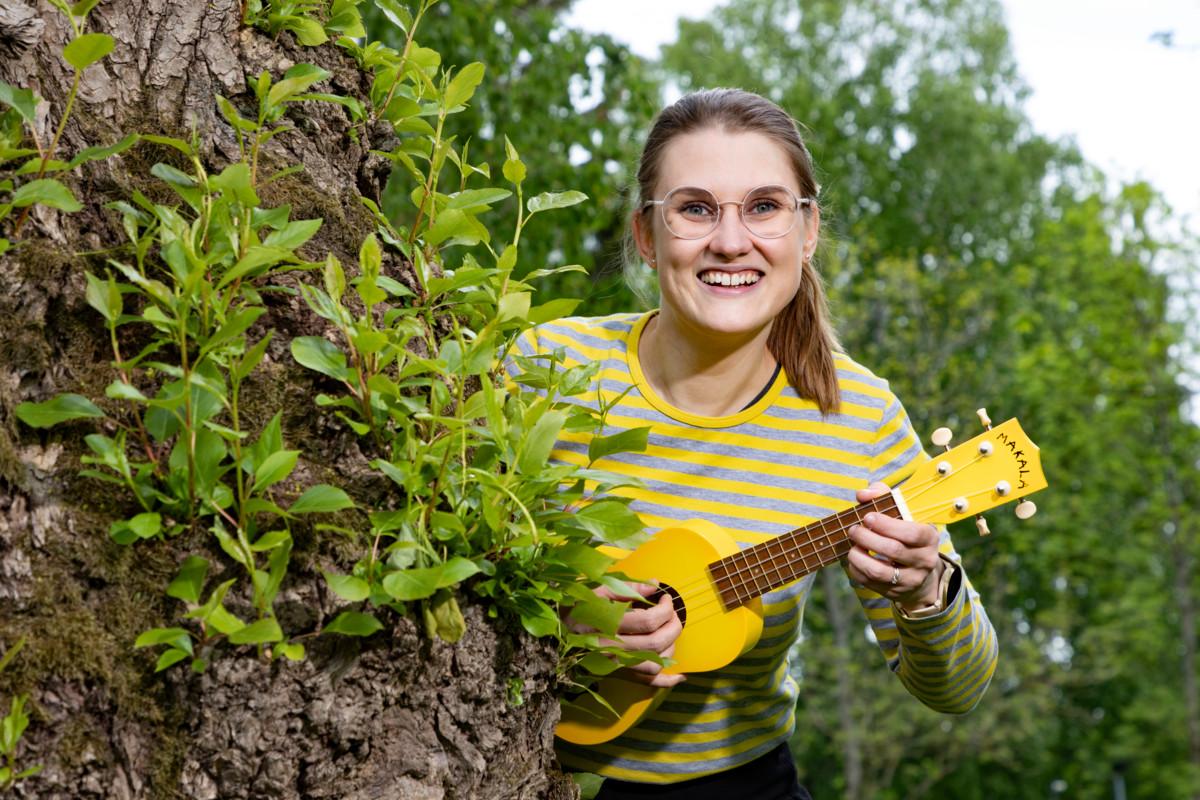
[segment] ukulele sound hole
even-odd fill
[[[659,589],[653,593],[647,596],[646,601],[650,604],[657,604],[664,595],[670,594],[676,613],[680,620],[681,624],[686,625],[687,619],[687,611],[686,606],[679,592],[672,586],[668,584],[660,584]]]

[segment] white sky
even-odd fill
[[[1034,92],[1026,106],[1036,130],[1047,136],[1074,136],[1085,156],[1112,177],[1125,180],[1144,179],[1163,192],[1176,211],[1188,214],[1195,230],[1200,222],[1200,0],[1003,0],[1019,69]],[[678,16],[702,17],[719,4],[718,0],[578,0],[567,20],[576,27],[609,33],[646,57],[657,58],[659,45],[674,40]],[[1150,41],[1151,33],[1173,29],[1176,45],[1172,50]]]

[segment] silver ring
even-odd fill
[[[899,567],[894,567],[893,572],[891,579],[891,583],[893,586],[898,585],[900,577]]]

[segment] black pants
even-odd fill
[[[768,753],[744,765],[711,775],[671,784],[634,783],[610,778],[604,781],[594,800],[633,800],[652,797],[656,800],[812,800],[811,795],[799,784],[795,766],[787,745],[783,743]]]

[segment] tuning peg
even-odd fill
[[[981,515],[976,515],[976,524],[980,536],[985,536],[990,535],[990,531],[986,519]]]
[[[981,423],[985,429],[990,430],[992,426],[992,423],[988,414],[986,408],[981,408],[976,411]]]
[[[951,430],[946,427],[940,427],[933,432],[931,436],[931,440],[934,445],[944,447],[949,450],[949,444],[953,435]]]
[[[1028,500],[1024,500],[1017,505],[1015,509],[1015,513],[1019,520],[1027,520],[1036,514],[1037,508],[1033,502]]]

